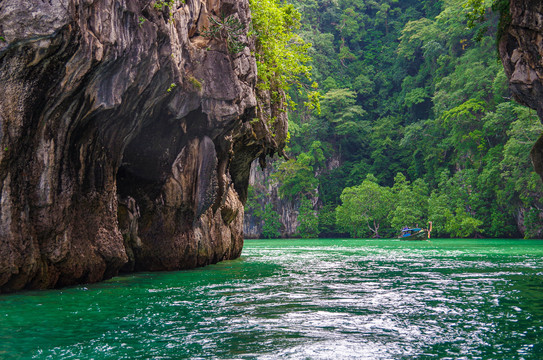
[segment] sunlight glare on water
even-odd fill
[[[0,359],[123,359],[146,358],[169,359],[200,358],[243,359],[459,359],[543,359],[543,241],[505,240],[433,240],[429,242],[409,242],[372,240],[248,240],[241,258],[192,271],[151,274],[147,273],[118,277],[103,283],[53,291],[28,292],[0,297]]]

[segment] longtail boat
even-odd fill
[[[420,241],[429,240],[431,236],[432,227],[432,223],[433,222],[429,221],[429,229],[424,229],[416,227],[412,228],[406,227],[402,229],[398,237],[400,240],[413,241]]]

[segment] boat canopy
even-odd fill
[[[419,231],[423,229],[420,228],[405,228],[401,230],[402,232],[413,231]]]

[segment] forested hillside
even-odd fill
[[[305,91],[291,91],[290,96],[296,105],[289,112],[290,143],[287,152],[290,160],[278,160],[270,164],[265,176],[250,186],[245,222],[257,225],[263,237],[278,237],[288,227],[278,221],[297,221],[297,235],[307,237],[322,236],[391,237],[403,226],[434,224],[434,237],[543,237],[543,184],[532,168],[528,153],[543,129],[535,112],[516,103],[510,97],[506,78],[496,53],[496,38],[499,32],[499,14],[487,15],[485,21],[467,25],[473,13],[465,0],[290,0],[301,16],[298,34],[313,47],[309,50],[312,78],[320,85],[320,111],[303,106],[307,99]],[[313,89],[309,81],[304,88]]]

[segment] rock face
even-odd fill
[[[256,121],[256,64],[251,52],[252,44],[245,34],[241,39],[249,45],[240,53],[231,54],[222,40],[202,37],[210,16],[231,15],[247,27],[251,17],[247,0],[173,0],[171,5],[157,10],[149,0],[2,0],[0,7],[0,292],[29,288],[47,288],[96,281],[113,276],[122,270],[169,270],[196,267],[239,256],[243,244],[242,223],[250,166],[253,159],[272,154],[278,146],[263,121]],[[286,133],[279,121],[277,132]]]
[[[290,201],[279,196],[279,183],[272,181],[273,165],[269,164],[263,170],[255,160],[251,168],[249,180],[249,184],[255,192],[255,200],[258,204],[258,207],[263,211],[266,204],[271,203],[274,211],[278,212],[281,225],[280,231],[282,238],[292,238],[298,236],[297,229],[299,225],[298,217],[299,213],[300,201]],[[250,209],[245,212],[244,218],[243,229],[245,238],[254,239],[260,239],[262,235],[264,224],[264,220],[256,216],[255,212]]]
[[[499,41],[499,51],[505,70],[510,82],[510,87],[515,98],[518,102],[536,110],[539,116],[543,121],[543,3],[539,0],[510,0],[509,14],[501,14],[506,23],[504,31]],[[537,173],[543,178],[543,135],[533,147],[530,155]]]

